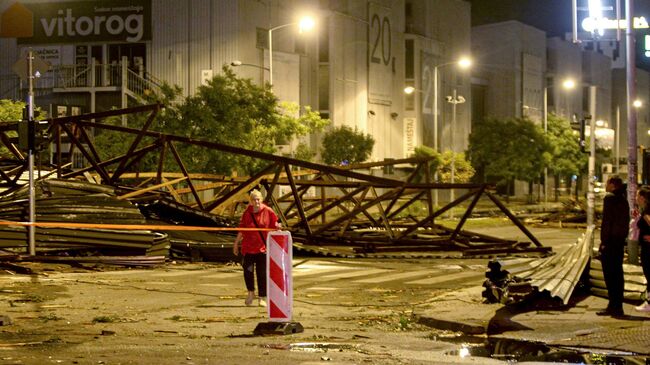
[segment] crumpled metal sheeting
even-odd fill
[[[623,265],[624,277],[624,296],[625,300],[634,301],[640,301],[645,298],[646,286],[646,280],[640,265],[625,264]],[[604,281],[604,276],[602,270],[602,264],[600,260],[596,259],[591,261],[589,275],[590,290],[592,294],[603,297],[607,297],[606,285]]]
[[[22,257],[29,261],[45,262],[66,263],[72,262],[77,263],[99,263],[126,266],[155,266],[164,264],[167,256],[157,255],[156,256],[148,255],[146,256],[100,256],[78,257],[46,256]]]
[[[146,230],[132,231],[81,228],[77,229],[57,228],[37,228],[35,239],[38,248],[112,248],[135,249],[143,253],[155,250],[159,251],[163,247],[168,249],[170,244],[166,234]],[[0,228],[0,248],[15,248],[26,247],[26,227],[5,226]]]
[[[521,258],[493,260],[489,265],[492,271],[485,274],[487,278],[499,276],[495,273],[501,271],[507,275],[511,281],[520,283],[525,281],[539,292],[547,291],[553,297],[561,299],[563,303],[567,304],[589,261],[591,244],[593,232],[593,228],[589,228],[575,243],[556,255],[545,258],[531,259]]]
[[[38,181],[36,185],[37,196],[36,203],[36,222],[50,222],[104,224],[147,224],[146,220],[138,208],[129,201],[118,199],[115,195],[115,188],[82,181],[49,179]],[[118,252],[128,255],[148,255],[169,256],[170,243],[167,234],[144,229],[136,230],[127,230],[96,228],[50,228],[36,227],[36,251],[48,249],[69,249],[73,250],[84,249],[102,250],[114,253]],[[26,190],[22,188],[12,193],[0,198],[0,220],[20,222],[27,221],[28,203]],[[0,248],[25,248],[27,239],[27,230],[26,226],[10,225],[1,225],[0,230]]]
[[[57,195],[79,195],[104,194],[108,196],[112,196],[116,195],[116,188],[112,186],[96,184],[78,180],[66,179],[53,179],[36,180],[35,187],[37,194],[43,194],[48,196]],[[24,185],[10,194],[12,200],[13,199],[23,197],[27,200],[28,194],[28,186]]]

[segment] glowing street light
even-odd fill
[[[268,31],[269,58],[269,83],[273,86],[273,48],[272,37],[273,31],[283,28],[295,25],[298,25],[299,34],[310,31],[315,27],[315,21],[312,17],[306,16],[301,18],[298,22],[289,23],[274,27],[270,28]]]
[[[436,66],[434,66],[434,82],[433,105],[434,127],[434,150],[438,153],[438,98],[439,100],[438,91],[438,69],[445,66],[450,65],[456,64],[459,68],[464,69],[469,68],[472,64],[471,58],[466,57],[462,57],[458,60],[453,62],[444,63]]]
[[[546,134],[548,130],[548,90],[551,86],[546,85],[543,90],[543,123],[544,133]],[[544,200],[545,204],[548,203],[548,167],[544,167]],[[570,90],[575,88],[576,84],[573,78],[565,78],[562,83],[562,87],[566,90]]]

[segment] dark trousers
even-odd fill
[[[646,291],[650,294],[650,243],[646,242],[640,242],[641,248],[641,263],[643,271],[645,277],[647,282],[647,286]]]
[[[602,253],[601,260],[604,278],[608,293],[609,304],[608,305],[608,309],[617,310],[623,308],[624,286],[623,264],[624,250],[624,242],[607,242]]]
[[[255,291],[254,271],[256,271],[258,294],[261,297],[266,297],[266,253],[260,253],[256,254],[245,254],[243,258],[244,280],[248,291]]]

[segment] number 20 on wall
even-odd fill
[[[390,21],[387,16],[383,16],[380,20],[380,15],[373,14],[370,25],[372,30],[371,38],[372,52],[371,50],[370,60],[372,63],[389,65],[391,60],[392,45],[391,40],[391,28]]]

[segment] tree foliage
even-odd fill
[[[0,99],[0,124],[15,122],[23,118],[23,111],[27,103],[20,101],[15,101],[7,99]],[[47,117],[46,113],[40,108],[36,107],[34,110],[34,118],[38,120],[43,119]]]
[[[453,168],[454,174],[454,183],[464,183],[470,181],[474,175],[475,171],[470,162],[465,157],[465,153],[455,153],[448,150],[441,153],[441,163],[438,170],[438,177],[440,182],[447,183],[451,183],[451,173]],[[453,167],[452,166],[452,159],[453,161]]]
[[[465,159],[465,154],[461,153],[455,153],[449,150],[439,153],[432,148],[427,146],[415,146],[414,154],[410,157],[421,157],[430,158],[429,165],[431,179],[437,173],[439,182],[451,183],[452,158],[454,162],[454,182],[459,183],[468,182],[473,177],[475,172],[469,161]],[[414,180],[421,182],[424,181],[424,171],[420,171]]]
[[[435,174],[442,163],[442,159],[440,153],[434,149],[430,147],[423,145],[414,147],[414,153],[409,157],[424,158],[429,158],[429,175],[432,182]],[[415,177],[415,182],[425,182],[425,171],[419,171]]]
[[[321,154],[323,162],[327,164],[352,164],[364,162],[370,157],[375,142],[372,136],[346,126],[339,126],[328,131],[322,139],[322,150]]]
[[[15,101],[7,99],[0,99],[0,124],[10,124],[20,120],[23,118],[23,111],[27,103],[20,101]],[[46,113],[38,107],[34,109],[34,119],[39,120],[47,117]],[[9,157],[14,157],[3,144],[0,148],[0,156]],[[18,135],[17,131],[7,131],[8,137],[17,137]]]
[[[22,119],[23,108],[25,107],[25,103],[20,101],[14,101],[6,99],[0,99],[0,123],[5,124],[9,122],[14,122],[18,120]]]
[[[555,175],[560,176],[578,175],[585,170],[588,159],[588,155],[580,151],[579,138],[574,133],[568,120],[559,117],[553,114],[549,114],[547,121],[547,137],[550,149],[550,157],[549,172]]]
[[[508,119],[488,118],[486,120],[473,126],[469,139],[469,145],[468,154],[473,167],[482,174],[484,179],[488,177],[498,178],[501,182],[515,179],[530,182],[539,178],[543,169],[551,159],[550,147],[545,138],[542,128],[526,118],[512,118]]]
[[[269,85],[259,86],[254,84],[251,79],[238,78],[230,68],[225,66],[222,71],[205,85],[199,87],[196,93],[185,98],[180,98],[181,88],[164,85],[162,95],[151,95],[149,102],[159,102],[166,106],[160,114],[153,129],[166,133],[269,153],[276,153],[276,144],[282,144],[295,138],[323,128],[329,121],[307,107],[301,113],[297,105],[289,103],[280,103]],[[226,174],[236,171],[240,174],[252,174],[269,163],[244,156],[179,144],[175,146],[185,166],[189,171],[196,172]],[[164,169],[168,171],[178,171],[178,166],[169,155],[165,160]],[[129,127],[139,128],[144,121],[140,118],[129,122]],[[151,160],[145,163],[145,169],[156,169]],[[102,145],[120,142],[106,138]],[[126,147],[113,147],[126,151]]]

